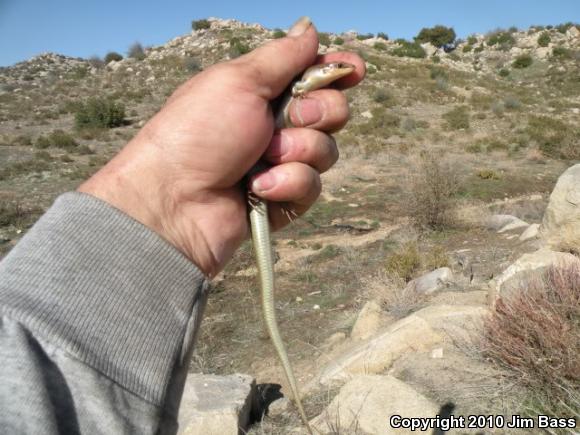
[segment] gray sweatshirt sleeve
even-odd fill
[[[177,413],[193,343],[207,297],[209,285],[200,270],[156,234],[118,210],[91,196],[79,193],[68,193],[61,196],[0,264],[0,425],[3,433],[107,433],[174,433],[177,428]]]

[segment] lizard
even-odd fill
[[[295,377],[279,330],[275,312],[274,295],[274,266],[267,201],[260,199],[248,190],[249,215],[252,239],[256,260],[261,290],[263,318],[271,340],[276,350],[282,365],[293,396],[294,402],[299,412],[302,421],[309,433],[313,434],[301,401]],[[275,129],[295,127],[290,118],[290,105],[293,99],[302,98],[309,92],[322,88],[354,71],[355,67],[345,62],[333,62],[322,64],[314,65],[305,70],[299,80],[291,84],[278,100],[278,105],[274,111]],[[259,164],[253,168],[259,170],[264,168]],[[291,215],[292,211],[287,211],[287,215]]]

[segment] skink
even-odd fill
[[[309,433],[313,433],[302,405],[295,378],[278,326],[275,312],[274,293],[274,266],[267,201],[258,198],[249,191],[248,196],[250,224],[261,289],[263,317],[269,334],[281,362],[293,396],[295,404],[302,420]],[[356,69],[353,65],[343,62],[334,62],[312,66],[307,69],[299,80],[292,84],[281,98],[275,114],[276,129],[289,128],[294,127],[290,118],[290,104],[294,98],[304,97],[307,93],[326,86],[338,79],[347,76]]]

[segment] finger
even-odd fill
[[[239,58],[236,62],[241,65],[247,77],[251,79],[259,95],[270,100],[281,94],[295,76],[303,71],[315,61],[318,48],[318,39],[316,29],[307,17],[303,17],[295,23],[288,33],[287,37],[277,39],[266,44]]]
[[[252,192],[259,197],[270,201],[279,202],[287,202],[304,205],[309,205],[313,203],[319,195],[321,190],[320,175],[315,169],[306,164],[295,162],[291,162],[278,165],[252,177],[250,185]]]
[[[316,60],[315,64],[334,62],[344,62],[349,63],[355,66],[355,70],[349,75],[338,80],[332,84],[332,87],[339,89],[344,89],[352,87],[362,81],[366,74],[366,63],[358,54],[350,52],[334,52],[331,53],[319,55]]]
[[[337,146],[333,137],[320,131],[306,128],[292,128],[281,130],[274,135],[264,155],[265,160],[275,165],[292,162],[297,162],[304,163],[314,168],[320,173],[327,171],[338,160],[339,154]]]
[[[349,118],[349,110],[346,97],[341,91],[330,89],[323,89],[308,93],[305,98],[296,98],[291,102],[289,110],[290,120],[295,127],[306,127],[320,130],[328,132],[333,132],[341,129],[347,122]]]

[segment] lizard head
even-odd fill
[[[295,83],[292,89],[292,95],[295,97],[299,97],[304,95],[308,92],[325,87],[336,80],[343,77],[347,76],[355,70],[355,66],[345,62],[331,62],[323,64],[315,65],[308,68],[303,74],[301,79]]]

